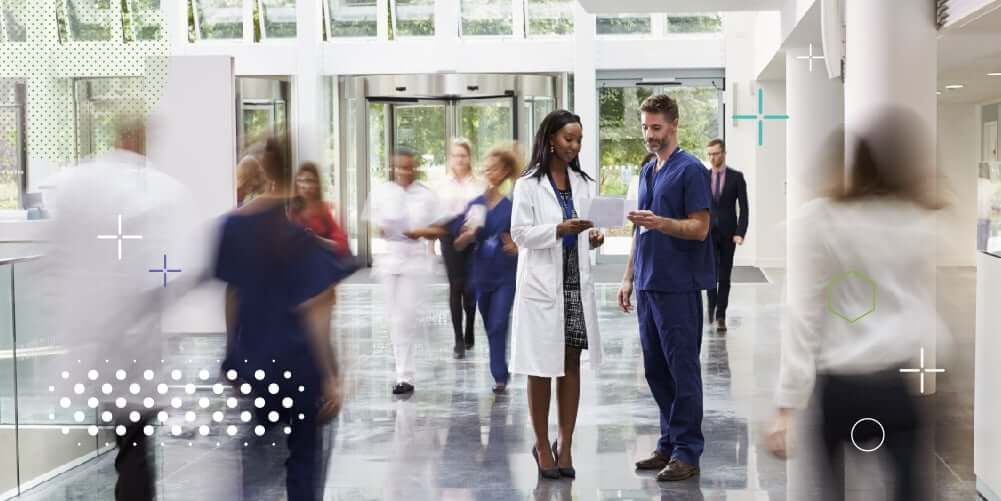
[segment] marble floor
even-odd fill
[[[769,284],[735,284],[732,293],[729,331],[724,337],[707,329],[702,350],[705,403],[704,431],[707,440],[700,477],[679,483],[657,483],[652,474],[633,471],[633,462],[653,450],[658,433],[658,413],[644,381],[635,316],[618,313],[615,302],[616,284],[598,285],[599,314],[607,361],[598,371],[584,370],[582,398],[573,453],[578,474],[577,480],[540,481],[529,452],[531,445],[524,377],[515,377],[506,396],[492,394],[482,325],[478,326],[477,345],[465,360],[453,361],[444,285],[428,288],[434,305],[423,322],[428,340],[421,352],[415,395],[403,401],[389,395],[393,380],[391,353],[380,288],[368,284],[347,284],[340,287],[335,323],[339,346],[346,365],[349,400],[339,420],[326,431],[331,452],[326,489],[327,500],[534,500],[539,501],[600,500],[804,500],[788,494],[786,464],[770,456],[762,446],[762,436],[772,411],[771,396],[777,372],[782,281],[782,270],[768,270]],[[925,402],[936,409],[934,468],[936,500],[976,500],[973,471],[973,313],[975,276],[972,268],[943,269],[939,281],[939,300],[956,340],[956,354],[947,376],[940,378],[938,394]],[[241,461],[239,440],[221,436],[173,437],[158,431],[157,459],[159,500],[184,501],[237,499]],[[24,494],[20,499],[55,501],[113,499],[114,468],[112,455],[104,455]],[[168,342],[168,356],[208,363],[220,356],[222,337],[201,336]],[[853,500],[886,500],[884,487],[878,483],[855,486],[848,497]],[[277,479],[272,499],[284,499]],[[280,440],[274,447],[274,454],[282,454]]]

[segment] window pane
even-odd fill
[[[263,9],[262,13],[264,29],[267,38],[295,38],[297,33],[296,20],[295,0],[262,0],[261,5]]]
[[[528,36],[537,35],[565,35],[572,34],[574,29],[574,16],[573,12],[574,2],[570,0],[527,0],[527,32]]]
[[[198,5],[198,11],[200,31],[199,38],[204,39],[243,39],[243,0],[194,0]]]
[[[500,100],[480,101],[470,101],[459,105],[460,122],[459,135],[469,140],[472,148],[472,159],[474,167],[480,162],[491,148],[513,141],[513,120],[512,99],[505,98]]]
[[[107,41],[112,39],[112,25],[117,10],[113,12],[111,0],[67,0],[66,5],[71,39],[75,41]]]
[[[28,0],[5,0],[2,2],[2,11],[0,14],[4,16],[4,21],[6,25],[6,40],[13,42],[22,42],[26,41],[26,30],[24,24],[27,17],[27,4]]]
[[[640,122],[639,108],[642,101],[653,93],[652,89],[645,87],[633,88],[599,88],[599,147],[600,151],[599,194],[605,196],[625,196],[634,182],[643,158],[646,153]]]
[[[137,40],[157,40],[161,39],[163,22],[160,10],[160,0],[131,0],[131,8],[133,23],[135,34]]]
[[[415,105],[398,105],[394,107],[394,124],[395,148],[406,147],[413,149],[417,155],[419,171],[418,178],[427,180],[429,172],[444,172],[445,167],[446,133],[446,109],[444,105],[432,104],[419,104]]]
[[[597,16],[596,23],[597,34],[602,35],[629,34],[651,34],[651,20],[650,16],[639,16],[623,14],[616,16]]]
[[[395,34],[401,36],[433,36],[435,32],[434,21],[434,0],[397,0],[395,13],[396,27]]]
[[[24,172],[21,163],[21,108],[14,106],[2,106],[0,110],[0,209],[20,209],[21,188]]]
[[[721,17],[717,14],[712,14],[708,15],[667,15],[667,29],[668,33],[717,33],[722,31],[722,24]]]
[[[377,13],[376,0],[328,0],[330,19],[330,33],[332,37],[377,37]]]
[[[508,0],[461,0],[461,35],[466,36],[491,35],[511,35],[513,31],[512,2]]]
[[[714,87],[681,87],[664,90],[664,93],[676,99],[678,103],[679,113],[679,145],[693,155],[704,161],[708,160],[705,153],[706,144],[712,139],[721,136],[722,128],[719,119],[719,93]]]

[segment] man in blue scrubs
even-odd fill
[[[641,106],[641,120],[647,149],[657,157],[643,167],[640,174],[638,209],[627,216],[635,225],[632,249],[618,298],[620,307],[625,313],[631,311],[630,298],[635,287],[637,296],[637,311],[646,378],[660,412],[661,436],[651,457],[637,462],[636,467],[642,470],[658,470],[657,479],[663,481],[685,480],[699,474],[699,460],[705,444],[701,428],[703,414],[703,393],[699,358],[703,323],[701,291],[715,286],[714,258],[708,239],[710,224],[710,187],[706,170],[698,159],[678,146],[678,107],[675,100],[665,94],[647,98]]]

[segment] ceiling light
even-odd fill
[[[996,76],[1001,76],[1001,72],[990,72],[992,73],[987,73],[987,76],[998,77]]]
[[[965,87],[963,84],[949,84],[951,85],[946,85],[945,88],[949,90],[961,89]]]
[[[936,95],[940,95],[943,93],[940,91],[936,91]]]

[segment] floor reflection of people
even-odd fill
[[[569,501],[573,500],[572,491],[573,482],[569,479],[561,479],[555,482],[546,480],[545,478],[540,476],[532,498],[535,501]]]
[[[516,418],[512,421],[520,426],[508,425],[508,417],[510,409],[510,402],[508,396],[502,395],[494,398],[490,411],[487,441],[481,450],[477,458],[477,467],[488,476],[484,484],[500,486],[511,486],[513,481],[509,457],[511,443],[521,443],[521,421]],[[480,501],[489,501],[497,498],[496,492],[490,490],[482,489],[475,492],[475,500]]]
[[[479,478],[492,472],[486,470],[485,465],[477,464],[476,460],[482,450],[479,404],[476,400],[464,401],[466,371],[457,367],[451,394],[451,404],[449,408],[448,426],[441,456],[441,469],[437,472],[438,486],[443,490],[442,497],[451,500],[473,500],[472,488],[476,487],[476,483],[471,483],[469,478]],[[490,469],[495,465],[489,464]]]
[[[395,400],[395,420],[393,446],[393,451],[384,480],[384,499],[388,501],[407,501],[436,499],[437,495],[433,481],[433,452],[436,448],[436,434],[422,432],[417,425],[417,405],[415,400],[411,398]]]

